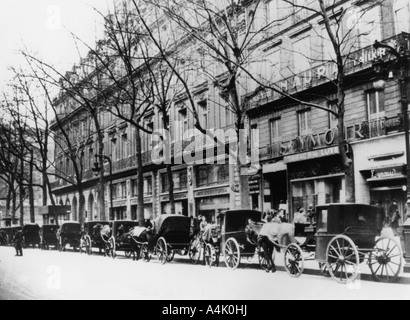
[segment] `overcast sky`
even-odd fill
[[[77,35],[88,43],[94,43],[95,39],[101,35],[101,27],[102,17],[93,9],[96,8],[103,13],[108,13],[108,7],[112,5],[113,0],[0,0],[0,91],[12,74],[7,70],[10,65],[20,65],[22,60],[16,53],[20,49],[26,46],[32,51],[36,52],[44,59],[58,67],[67,70],[79,60],[77,50],[69,31]],[[85,47],[82,53],[86,53]]]

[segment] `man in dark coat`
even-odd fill
[[[23,255],[22,242],[23,244],[23,236],[22,231],[18,231],[14,236],[13,241],[13,243],[15,247],[16,252],[16,256],[18,256],[22,257]]]

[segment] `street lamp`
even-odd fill
[[[95,176],[97,176],[101,173],[102,169],[100,166],[100,160],[102,159],[108,162],[109,163],[110,171],[110,211],[109,209],[110,216],[110,220],[113,216],[113,207],[114,209],[113,202],[113,186],[112,182],[113,170],[112,162],[110,157],[103,155],[97,155],[99,154],[95,155],[95,161],[94,166],[92,169],[93,173],[94,171]],[[100,191],[104,193],[104,190]]]
[[[403,117],[403,121],[405,136],[405,144],[407,164],[406,163],[407,179],[407,187],[402,189],[407,191],[407,212],[410,213],[410,147],[409,124],[409,120],[408,109],[409,105],[407,89],[410,55],[409,48],[406,48],[406,45],[399,45],[399,50],[389,45],[376,41],[373,47],[377,50],[382,49],[386,49],[391,55],[395,57],[395,60],[391,61],[392,65],[386,66],[387,63],[381,59],[373,63],[373,66],[378,78],[374,83],[375,84],[375,88],[383,83],[388,78],[394,78],[393,70],[399,70],[399,76],[401,100],[401,109]],[[398,43],[405,39],[405,34],[400,34]]]

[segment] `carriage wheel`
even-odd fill
[[[319,267],[321,271],[321,273],[324,277],[329,278],[331,278],[331,276],[326,263],[319,263]]]
[[[160,238],[157,243],[156,248],[156,250],[157,256],[160,262],[164,265],[167,263],[168,255],[168,249],[166,241],[164,238]]]
[[[396,281],[401,272],[403,263],[402,254],[400,247],[396,240],[391,238],[380,238],[376,243],[374,251],[370,253],[369,262],[369,266],[373,276],[376,281],[381,282],[392,282]]]
[[[341,235],[334,238],[329,244],[327,251],[326,258],[327,264],[327,268],[332,278],[333,278],[340,283],[345,284],[354,281],[357,277],[359,273],[359,268],[360,262],[359,253],[357,248],[353,241],[349,238]]]
[[[115,259],[117,255],[116,250],[116,244],[115,239],[111,238],[109,241],[109,253],[112,259]]]
[[[92,256],[92,242],[90,237],[87,237],[85,240],[85,244],[86,254],[90,256],[91,254]]]
[[[146,262],[150,262],[152,257],[151,256],[150,251],[149,253],[149,248],[147,243],[143,244],[143,245],[141,249],[141,252],[143,256],[143,261]]]
[[[195,265],[199,263],[201,255],[201,249],[202,245],[200,239],[198,238],[194,238],[191,242],[189,246],[189,257],[192,264],[196,264]]]
[[[175,256],[175,254],[176,254],[174,250],[168,249],[167,262],[170,263],[174,260]]]
[[[232,270],[236,270],[239,266],[241,261],[241,255],[240,248],[239,244],[236,239],[232,238],[231,238],[226,242],[224,251],[225,255],[225,262],[226,266]]]
[[[302,249],[296,244],[291,244],[286,248],[284,257],[285,263],[285,268],[287,272],[290,276],[294,278],[298,278],[303,274],[304,268],[304,258]]]

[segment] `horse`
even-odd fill
[[[290,223],[270,222],[276,225],[277,229],[277,243],[275,243],[275,246],[279,252],[281,248],[284,248],[293,243],[298,243],[295,237],[295,225]],[[263,226],[261,223],[257,223],[249,222],[245,230],[248,242],[253,245],[257,245],[259,240],[259,235]]]
[[[111,236],[111,227],[108,225],[103,226],[99,225],[98,225],[95,227],[100,226],[100,236],[102,240],[105,244],[105,256],[108,256],[109,254],[110,247],[109,242],[108,242]],[[96,229],[93,230],[96,231]]]

